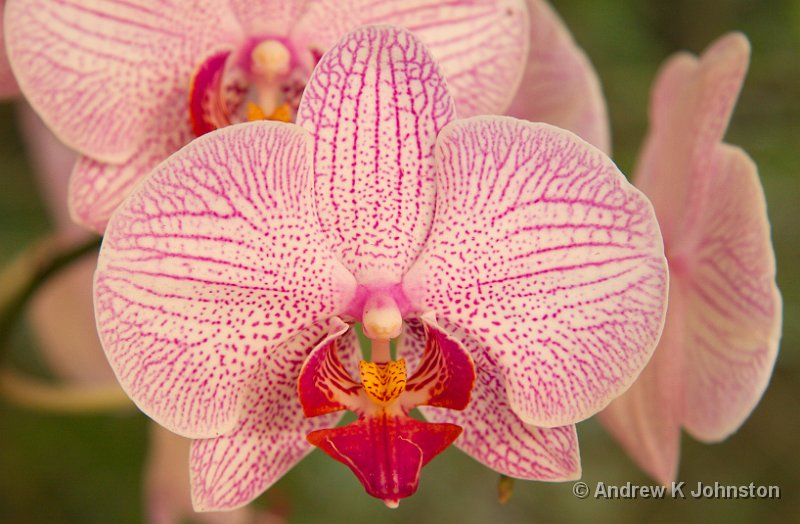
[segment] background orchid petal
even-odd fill
[[[502,370],[512,410],[526,423],[545,427],[566,426],[594,414],[629,386],[647,362],[660,335],[666,303],[667,275],[660,234],[649,202],[631,185],[604,154],[571,133],[546,124],[534,124],[505,117],[481,117],[453,122],[440,133],[437,143],[437,192],[436,213],[427,245],[403,282],[405,293],[419,311],[433,310],[442,319],[463,329],[486,349]]]
[[[68,202],[71,216],[77,223],[102,234],[113,212],[140,181],[158,164],[191,140],[192,136],[188,123],[188,117],[185,110],[185,101],[175,99],[173,109],[163,114],[156,120],[145,124],[149,130],[146,137],[131,158],[124,162],[116,164],[98,161],[89,156],[81,155],[75,164],[69,181]]]
[[[0,99],[15,96],[19,94],[19,88],[13,75],[9,61],[6,52],[4,34],[4,8],[5,0],[0,0]]]
[[[782,323],[781,297],[776,285],[775,259],[772,247],[765,199],[755,165],[744,151],[722,143],[717,148],[717,172],[710,191],[714,198],[708,198],[698,216],[696,235],[700,239],[695,250],[680,262],[686,266],[672,270],[674,283],[684,295],[686,334],[684,341],[686,364],[684,406],[684,425],[691,434],[704,441],[719,441],[738,429],[759,401],[769,381],[777,355]]]
[[[453,103],[438,68],[419,40],[405,30],[392,27],[365,27],[352,32],[323,56],[308,83],[299,108],[297,122],[314,135],[313,160],[319,217],[329,244],[343,263],[361,283],[398,282],[416,257],[426,238],[432,216],[435,192],[434,171],[434,143],[439,130],[454,117]]]
[[[258,370],[250,384],[244,400],[244,413],[233,433],[211,439],[195,440],[192,445],[191,460],[192,495],[194,506],[198,511],[229,510],[246,504],[262,493],[307,454],[312,449],[305,436],[312,431],[335,426],[342,414],[329,414],[311,418],[305,418],[297,393],[297,379],[302,365],[309,352],[326,334],[327,328],[324,323],[306,329],[277,348],[266,358],[260,359]]]
[[[524,0],[463,0],[444,2],[437,0],[415,0],[400,2],[385,2],[373,0],[349,0],[340,2],[310,1],[298,30],[312,46],[323,50],[332,47],[341,36],[361,25],[388,24],[405,27],[421,40],[430,51],[444,74],[455,101],[458,113],[461,117],[505,112],[519,84],[528,51],[528,19]]]
[[[6,7],[5,26],[9,57],[21,89],[31,104],[60,138],[71,147],[102,161],[121,162],[128,160],[148,137],[148,122],[156,121],[164,114],[177,109],[185,111],[191,74],[200,58],[213,46],[237,38],[240,31],[224,0],[198,0],[188,9],[185,1],[171,0],[157,3],[141,0],[66,0],[58,2],[47,0],[8,0]],[[180,108],[173,107],[174,99],[183,100]]]
[[[230,8],[247,36],[263,36],[267,35],[280,36],[285,36],[299,19],[306,5],[307,0],[229,0]]]
[[[610,153],[610,125],[604,98],[598,77],[584,52],[575,43],[569,31],[559,17],[545,0],[528,0],[527,4],[530,17],[530,48],[521,84],[507,114],[526,120],[550,123],[573,132],[605,152]],[[462,106],[458,104],[459,113]]]
[[[685,234],[694,229],[704,201],[708,198],[713,176],[718,170],[716,166],[715,145],[720,142],[727,126],[747,69],[749,58],[749,42],[740,33],[731,33],[717,40],[698,60],[685,53],[678,54],[666,63],[657,77],[652,93],[651,126],[635,171],[635,183],[651,200],[655,209],[666,245],[670,251],[677,249],[690,235]]]
[[[235,428],[239,411],[239,392],[254,370],[255,363],[300,328],[335,314],[354,296],[355,281],[326,248],[314,211],[307,134],[297,126],[270,122],[256,122],[226,128],[199,138],[161,164],[115,212],[105,236],[95,280],[95,310],[103,347],[124,389],[144,412],[172,431],[193,438],[212,438]]]
[[[682,371],[685,365],[680,348],[684,341],[686,310],[673,278],[671,282],[665,327],[653,357],[634,384],[624,393],[615,399],[598,416],[601,422],[639,466],[648,474],[662,484],[669,484],[676,478],[679,462],[681,429],[683,413],[684,393]]]
[[[508,403],[504,384],[499,372],[483,348],[470,337],[452,326],[437,328],[456,336],[473,358],[477,375],[468,406],[462,411],[424,406],[419,408],[428,421],[439,423],[450,423],[464,428],[462,433],[455,443],[457,447],[488,467],[503,474],[521,479],[552,481],[571,480],[579,478],[581,469],[578,442],[574,425],[554,428],[540,428],[526,424],[512,411]],[[405,332],[405,344],[398,348],[398,355],[411,362],[418,362],[424,346],[424,332],[415,326]]]

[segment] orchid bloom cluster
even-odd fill
[[[497,472],[516,478],[555,481],[578,478],[580,466],[575,424],[595,414],[646,472],[665,483],[676,477],[681,427],[704,441],[722,440],[743,422],[765,390],[777,352],[782,317],[764,200],[754,165],[744,152],[721,142],[747,67],[748,42],[738,33],[721,38],[699,59],[681,53],[666,63],[653,89],[650,131],[632,187],[609,158],[608,122],[595,73],[549,6],[539,0],[486,0],[434,2],[200,0],[188,10],[184,2],[10,0],[4,13],[11,70],[0,61],[0,92],[22,92],[60,139],[79,152],[68,194],[74,219],[105,236],[95,275],[95,313],[101,342],[119,383],[141,410],[172,432],[190,438],[191,491],[195,510],[239,509],[264,491],[316,446],[351,469],[368,493],[393,507],[417,490],[422,468],[451,443]],[[344,410],[355,413],[356,421],[337,427]],[[362,349],[358,329],[370,343]]]

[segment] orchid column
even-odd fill
[[[198,509],[227,509],[243,505],[265,490],[310,449],[306,437],[352,468],[369,492],[393,505],[416,490],[421,467],[460,434],[456,443],[483,463],[510,476],[564,481],[580,474],[574,423],[597,412],[628,387],[646,363],[659,337],[664,315],[667,279],[661,239],[651,206],[603,153],[565,130],[499,116],[455,120],[454,105],[439,69],[420,41],[401,28],[363,27],[349,34],[320,59],[298,109],[298,125],[263,121],[233,126],[201,136],[159,166],[116,211],[110,220],[96,275],[95,301],[101,339],[121,384],[143,411],[171,430],[195,439],[192,450],[193,497]],[[372,341],[371,359],[356,364],[361,353],[351,325],[361,322]],[[359,414],[356,423],[332,430],[342,408]],[[422,404],[433,424],[410,419],[407,410]],[[400,333],[402,361],[393,359],[386,344]]]

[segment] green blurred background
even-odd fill
[[[781,500],[578,500],[572,494],[572,483],[553,484],[516,481],[513,500],[501,506],[496,497],[497,475],[452,448],[424,470],[420,491],[393,511],[366,495],[349,470],[315,451],[257,502],[261,505],[284,508],[292,523],[427,522],[490,523],[605,522],[796,522],[800,512],[800,454],[798,450],[800,375],[798,311],[800,307],[800,227],[796,213],[800,186],[800,2],[789,0],[750,1],[746,0],[560,0],[553,3],[599,70],[612,118],[615,160],[629,174],[646,128],[646,111],[650,84],[658,66],[667,55],[682,48],[698,52],[722,33],[736,29],[748,34],[753,46],[752,64],[726,140],[745,148],[758,164],[765,188],[778,262],[778,278],[784,301],[784,333],[774,378],[760,405],[739,432],[722,444],[707,446],[684,437],[679,479],[692,486],[701,481],[707,483],[780,485]],[[142,523],[142,465],[146,450],[147,420],[139,413],[69,416],[31,412],[0,400],[0,523]],[[32,240],[46,233],[49,227],[16,126],[15,105],[2,102],[0,114],[0,261],[6,262]],[[640,472],[593,419],[579,425],[584,477],[587,484],[655,484]],[[10,354],[16,365],[35,372],[45,373],[22,329]]]

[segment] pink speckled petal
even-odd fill
[[[299,18],[306,5],[307,0],[229,0],[230,7],[243,29],[248,36],[259,36],[263,35],[280,36],[286,36]]]
[[[775,262],[764,196],[755,165],[742,150],[723,144],[717,147],[715,165],[719,166],[707,199],[698,214],[696,248],[678,263],[686,265],[672,269],[674,285],[684,294],[686,332],[684,342],[686,354],[684,410],[684,425],[691,434],[705,441],[721,440],[737,429],[755,407],[769,381],[777,354],[782,322],[781,298],[775,282]]]
[[[191,441],[173,433],[152,422],[148,450],[148,456],[145,469],[145,504],[148,524],[177,524],[183,522],[188,518],[199,524],[251,524],[256,522],[256,515],[252,508],[242,508],[229,512],[212,512],[198,513],[193,510],[191,497],[189,471],[189,458]]]
[[[530,50],[521,84],[507,114],[526,120],[545,122],[572,131],[605,152],[610,152],[610,127],[605,102],[598,78],[586,55],[575,43],[567,28],[547,2],[543,0],[527,0],[530,17]]]
[[[199,138],[161,164],[116,211],[106,232],[95,281],[95,310],[103,347],[124,389],[144,412],[172,431],[194,438],[212,438],[235,428],[239,412],[239,392],[255,370],[256,362],[301,328],[336,314],[355,294],[355,281],[326,248],[314,211],[308,134],[295,125],[268,122],[256,122],[229,127]]]
[[[436,312],[437,318],[459,327],[487,349],[501,369],[513,411],[528,424],[549,427],[569,425],[596,413],[631,384],[651,355],[661,331],[666,304],[667,274],[660,235],[650,203],[631,185],[603,153],[568,132],[546,124],[534,124],[505,117],[481,117],[454,122],[440,133],[437,143],[438,186],[435,218],[426,247],[404,280],[404,291],[418,310]]]
[[[715,145],[720,142],[726,128],[747,69],[749,58],[749,45],[746,38],[738,33],[731,33],[717,40],[702,56],[699,60],[685,53],[676,54],[661,70],[653,88],[651,111],[651,126],[635,174],[635,183],[653,202],[666,245],[672,251],[686,241],[686,233],[696,228],[699,213],[712,188],[712,175],[720,170],[715,166]]]
[[[422,406],[420,410],[428,420],[437,423],[451,423],[463,428],[463,432],[454,444],[460,449],[493,470],[517,478],[548,481],[559,481],[579,478],[581,469],[577,436],[573,425],[549,429],[536,427],[526,424],[511,410],[507,401],[505,387],[496,366],[490,361],[485,351],[473,339],[454,329],[454,333],[474,359],[477,372],[477,377],[468,407],[463,411]],[[397,349],[406,360],[417,360],[421,351],[419,347],[424,340],[422,332],[408,329],[404,347]]]
[[[673,277],[669,293],[669,303],[664,330],[652,359],[636,381],[625,393],[615,399],[598,416],[600,421],[638,465],[650,476],[663,484],[668,484],[676,478],[679,463],[683,397],[684,393],[682,371],[684,367],[682,345],[685,334],[684,320],[686,315],[685,307]]]
[[[171,0],[157,3],[143,0],[67,0],[56,2],[49,0],[8,0],[6,8],[6,36],[11,63],[23,93],[44,120],[65,143],[83,153],[108,162],[122,162],[128,160],[148,137],[149,122],[159,119],[163,113],[173,110],[173,98],[181,99],[184,112],[190,77],[198,59],[217,43],[237,39],[240,31],[224,0],[197,0],[189,9],[185,1]]]
[[[321,1],[311,2],[298,30],[300,37],[312,46],[323,50],[333,46],[340,36],[361,25],[388,24],[405,27],[423,42],[436,60],[445,76],[456,103],[458,114],[463,117],[489,113],[503,113],[509,105],[520,81],[528,51],[528,19],[524,0],[463,0],[443,2],[439,0],[415,0],[400,2],[388,2],[372,0],[349,0],[336,2]]]
[[[191,140],[192,135],[185,106],[186,100],[174,100],[175,104],[170,110],[165,112],[155,121],[147,123],[149,131],[133,156],[127,161],[117,164],[98,161],[88,156],[79,156],[70,178],[68,196],[69,211],[74,221],[102,235],[113,212],[140,181],[158,164]]]
[[[15,96],[19,94],[19,88],[14,77],[6,54],[4,34],[4,23],[3,23],[5,7],[5,0],[0,0],[0,99]]]
[[[416,257],[426,238],[432,217],[435,192],[434,171],[434,143],[439,130],[453,118],[453,104],[435,62],[416,38],[404,30],[390,27],[365,27],[352,32],[323,56],[308,84],[299,108],[297,121],[314,135],[314,164],[317,201],[321,224],[334,251],[361,283],[389,282],[397,283]]]
[[[335,426],[341,414],[330,414],[312,418],[305,417],[296,392],[297,377],[308,353],[325,335],[328,328],[322,324],[307,329],[275,349],[266,358],[262,358],[244,399],[243,415],[234,431],[218,438],[193,441],[191,455],[192,496],[195,509],[199,511],[234,509],[248,503],[268,488],[308,453],[311,447],[306,440],[307,433],[322,428]]]

